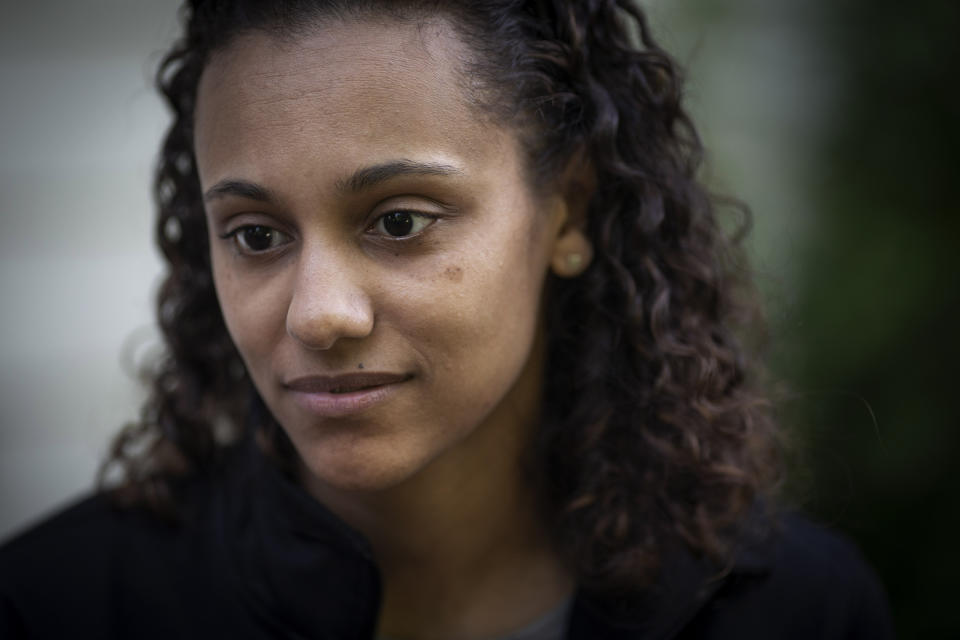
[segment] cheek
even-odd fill
[[[271,347],[275,341],[277,334],[285,330],[285,319],[283,301],[283,288],[279,282],[262,279],[252,282],[235,276],[228,269],[218,268],[214,263],[214,280],[218,299],[227,329],[244,362],[255,377],[268,363]]]
[[[495,375],[511,379],[511,370],[519,368],[525,360],[531,346],[538,319],[540,294],[546,270],[539,256],[531,255],[526,241],[500,245],[458,255],[456,259],[438,264],[427,277],[420,279],[416,294],[406,297],[407,302],[416,298],[421,303],[405,307],[405,312],[419,337],[418,341],[442,375],[455,375],[463,381]]]
[[[461,282],[463,278],[463,270],[461,267],[454,265],[447,267],[444,271],[444,275],[446,279],[450,282],[454,284]]]

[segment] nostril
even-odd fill
[[[327,252],[304,252],[300,258],[287,311],[286,324],[287,333],[305,348],[312,350],[329,350],[342,338],[360,339],[370,335],[373,329],[373,307],[362,267],[352,255],[338,257]]]
[[[332,348],[337,341],[344,338],[360,339],[369,336],[373,329],[373,314],[367,301],[355,301],[349,304],[335,305],[309,305],[297,306],[294,302],[288,311],[286,326],[287,333],[306,348],[314,350],[324,350]]]

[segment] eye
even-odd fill
[[[220,237],[227,239],[232,237],[239,250],[243,253],[253,254],[265,252],[283,245],[290,241],[290,236],[273,228],[263,225],[246,225],[236,228]]]
[[[402,238],[418,234],[435,222],[437,217],[417,212],[398,210],[386,214],[377,219],[372,228],[381,234],[394,238]]]

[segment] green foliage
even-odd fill
[[[841,91],[817,156],[814,225],[804,249],[790,331],[795,341],[780,353],[774,368],[797,392],[787,404],[788,421],[802,430],[811,480],[804,494],[807,509],[851,534],[880,574],[889,592],[900,637],[946,637],[960,628],[960,613],[953,603],[960,556],[956,551],[958,484],[955,461],[960,445],[955,366],[958,360],[960,297],[957,260],[959,235],[956,156],[959,147],[960,97],[958,86],[960,3],[931,0],[906,5],[885,0],[850,0],[824,5],[824,34],[838,66]]]

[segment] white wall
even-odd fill
[[[152,70],[160,52],[176,32],[176,3],[153,0],[50,0],[27,2],[3,2],[0,21],[0,330],[0,537],[23,526],[89,486],[110,434],[135,415],[141,399],[136,383],[121,368],[120,355],[125,341],[149,338],[152,298],[160,263],[151,243],[150,171],[166,119],[165,110],[150,87]]]

